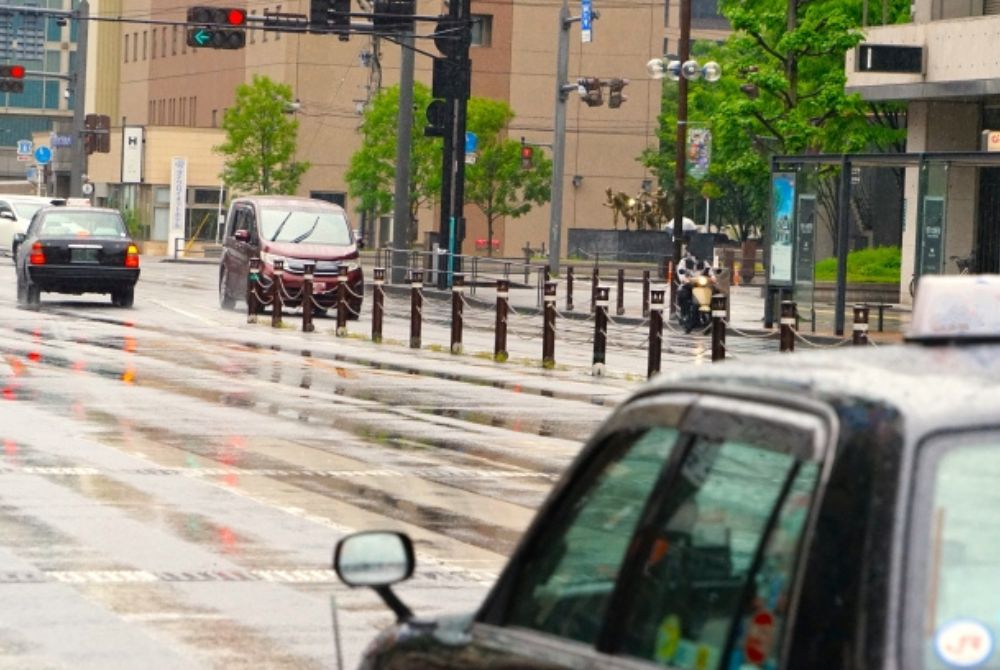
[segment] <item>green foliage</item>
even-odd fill
[[[122,219],[131,238],[135,240],[145,239],[145,227],[141,220],[137,211],[131,208],[121,210]]]
[[[251,83],[237,86],[235,104],[224,112],[222,127],[226,133],[226,141],[214,149],[226,157],[222,176],[226,184],[236,191],[263,194],[290,194],[295,192],[304,173],[309,167],[309,163],[294,161],[299,122],[285,113],[285,109],[292,101],[292,91],[290,86],[278,83],[265,76],[254,75]]]
[[[519,218],[531,210],[532,206],[549,202],[552,161],[539,150],[534,153],[531,170],[521,169],[520,142],[502,137],[503,131],[514,117],[514,112],[505,102],[481,98],[470,98],[467,127],[479,137],[478,157],[475,163],[466,166],[465,200],[479,207],[487,219],[487,237],[492,241],[494,222],[503,217]],[[487,248],[492,252],[492,243]]]
[[[901,274],[901,251],[899,247],[891,246],[870,248],[849,253],[847,261],[847,281],[861,283],[880,283],[899,284]],[[837,258],[827,258],[816,263],[815,270],[815,280],[830,282],[836,281]]]
[[[372,101],[365,112],[361,128],[363,138],[361,148],[352,155],[345,177],[350,195],[357,203],[358,209],[376,217],[392,213],[395,173],[399,99],[399,85],[382,90]],[[423,132],[427,106],[432,100],[429,87],[417,82],[413,90],[414,112],[411,136],[409,208],[410,216],[408,237],[411,243],[416,239],[416,218],[418,210],[423,204],[435,201],[440,191],[441,177],[441,141],[425,136]]]

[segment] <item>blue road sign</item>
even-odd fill
[[[478,145],[478,138],[476,134],[472,132],[467,131],[465,137],[465,153],[470,154],[474,153],[477,149]]]
[[[48,164],[52,158],[52,150],[47,146],[40,146],[34,150],[34,157],[37,163],[41,165]]]
[[[24,140],[18,140],[17,145],[17,155],[21,155],[30,156],[32,153],[33,144],[32,140],[22,139]]]
[[[581,0],[581,41],[584,43],[588,43],[592,41],[592,21],[593,17],[592,10],[592,4],[591,0]]]

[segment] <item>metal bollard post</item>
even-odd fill
[[[662,287],[650,290],[651,299],[650,310],[650,326],[648,346],[648,358],[647,375],[649,379],[661,370],[662,338],[664,301],[665,291]]]
[[[509,280],[510,277],[511,263],[510,261],[504,261],[504,280]]]
[[[347,295],[348,283],[348,269],[346,265],[340,265],[338,274],[337,293],[337,324],[335,334],[339,337],[347,336],[348,299]]]
[[[452,307],[451,330],[451,339],[450,348],[452,354],[461,354],[463,350],[462,342],[463,320],[463,293],[465,286],[464,274],[460,273],[455,273],[452,277]]]
[[[505,279],[498,279],[496,290],[496,313],[495,336],[494,359],[499,362],[504,362],[508,359],[507,344],[507,323],[509,288],[509,280]]]
[[[617,293],[616,314],[620,316],[625,314],[624,301],[625,279],[625,271],[623,268],[619,268],[617,274]]]
[[[386,269],[383,267],[374,267],[372,319],[372,341],[379,344],[382,340],[382,330],[384,306],[384,286],[386,275]]]
[[[610,288],[606,286],[598,286],[597,291],[592,364],[592,375],[597,376],[603,376],[606,363],[606,347],[609,301]]]
[[[261,262],[260,257],[253,257],[249,259],[249,271],[247,281],[247,291],[246,295],[247,311],[247,323],[257,323],[257,315],[261,312],[257,291],[259,287],[260,270]]]
[[[794,340],[794,333],[796,305],[793,301],[781,301],[780,331],[780,352],[793,352],[795,343]]]
[[[272,328],[279,328],[282,324],[282,315],[283,307],[282,298],[283,276],[283,260],[276,258],[273,262],[273,278],[271,294],[272,318]]]
[[[556,305],[556,296],[557,282],[550,281],[545,284],[544,293],[543,349],[543,367],[548,368],[554,367],[555,363],[554,349],[555,347]]]
[[[595,311],[595,305],[596,297],[599,281],[599,268],[595,265],[592,272],[591,285],[591,300],[590,311],[593,315]]]
[[[422,292],[423,280],[423,271],[414,269],[411,273],[411,309],[410,332],[410,348],[420,349],[421,347]]]
[[[716,362],[724,360],[726,356],[725,346],[726,338],[726,327],[727,305],[728,299],[726,295],[722,293],[715,293],[711,299],[712,328],[711,333],[712,361]]]
[[[530,261],[530,257],[526,257],[524,268],[524,284],[530,287],[530,267],[529,263]]]
[[[571,312],[574,308],[573,299],[574,266],[568,266],[567,271],[566,288],[567,292],[566,297],[566,310]]]
[[[868,338],[869,320],[869,309],[866,305],[856,304],[853,308],[853,321],[852,344],[856,346],[869,344]]]
[[[478,269],[479,257],[473,256],[471,260],[472,268],[472,275],[470,287],[470,295],[476,296],[476,287],[478,283],[478,279],[479,271]]]
[[[305,261],[303,264],[303,278],[301,303],[302,307],[302,328],[303,332],[314,332],[315,328],[313,322],[313,281],[315,266],[315,261]]]
[[[650,287],[650,270],[643,270],[642,291],[642,317],[645,318],[649,317],[650,309],[649,295]]]

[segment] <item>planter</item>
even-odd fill
[[[870,283],[847,283],[846,301],[848,305],[860,303],[876,304],[880,303],[895,304],[900,302],[900,285],[896,284]],[[814,297],[816,303],[834,303],[836,299],[836,282],[816,282]]]

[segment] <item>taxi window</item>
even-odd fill
[[[527,560],[522,570],[520,582],[515,585],[506,625],[524,627],[592,644],[600,631],[611,594],[627,547],[642,514],[648,497],[656,483],[677,439],[677,430],[657,426],[634,436],[617,435],[611,438],[604,449],[614,454],[582,491],[572,494],[564,508],[568,512],[557,519]]]
[[[791,454],[740,441],[698,437],[661,502],[657,520],[648,531],[634,571],[637,576],[621,626],[622,640],[615,645],[618,652],[674,668],[737,668],[778,667],[796,560],[819,467],[815,462],[800,462]]]
[[[919,626],[909,626],[918,632],[921,666],[930,670],[960,667],[1000,669],[1000,655],[996,647],[1000,632],[1000,517],[995,512],[1000,505],[1000,434],[981,434],[940,441],[922,454],[921,467],[922,491],[918,491],[917,542],[909,556],[923,596],[919,607],[912,608],[922,614]]]

